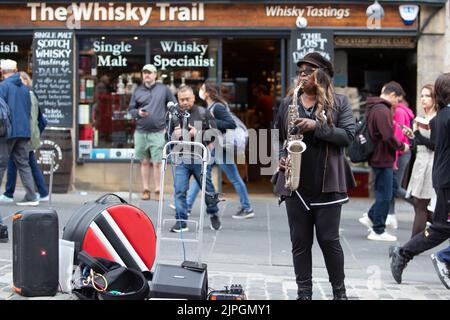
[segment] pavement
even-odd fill
[[[219,290],[232,284],[242,284],[249,300],[293,300],[296,296],[296,287],[293,269],[287,219],[284,204],[279,207],[276,198],[271,194],[259,194],[250,197],[255,211],[255,218],[240,220],[233,219],[232,215],[238,210],[239,202],[234,193],[224,194],[226,201],[219,203],[222,220],[223,229],[217,232],[210,229],[209,219],[205,220],[203,239],[203,243],[200,249],[202,262],[208,263],[208,278],[210,287]],[[398,237],[398,242],[382,242],[366,240],[367,230],[357,220],[369,207],[374,199],[362,198],[352,198],[350,202],[343,206],[341,224],[341,244],[344,251],[347,294],[351,300],[450,300],[450,291],[445,288],[437,277],[429,255],[449,244],[445,243],[414,258],[409,264],[403,275],[403,282],[400,286],[393,279],[390,272],[388,254],[388,246],[403,244],[410,238],[413,218],[413,209],[409,204],[401,200],[397,200],[397,215],[399,229],[389,231]],[[72,294],[59,293],[54,297],[27,298],[16,294],[11,290],[12,278],[12,222],[9,216],[22,209],[13,203],[8,204],[0,203],[1,214],[9,230],[11,240],[7,243],[0,243],[0,300],[76,300]],[[63,228],[72,214],[85,202],[95,200],[105,192],[83,192],[78,191],[65,194],[53,194],[52,207],[57,211],[59,219],[60,239]],[[316,242],[313,248],[313,300],[327,300],[333,298],[322,254]],[[197,259],[198,247],[189,242],[182,246],[180,242],[162,241],[159,251],[159,262],[177,264],[182,261],[185,255],[188,260]],[[158,201],[141,201],[138,194],[133,194],[131,203],[146,211],[156,228]],[[172,199],[171,193],[164,200],[163,219],[173,219],[174,211],[168,206]],[[167,231],[173,222],[164,221],[164,236],[175,236]],[[198,218],[199,204],[197,200],[191,219]],[[128,192],[118,192],[126,200],[130,199]],[[23,198],[23,191],[18,190],[16,199]],[[185,237],[194,236],[194,231],[184,233]],[[41,203],[38,207],[47,208],[49,203]]]

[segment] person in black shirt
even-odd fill
[[[352,115],[352,110],[345,96],[335,94],[331,82],[333,71],[333,65],[319,53],[314,52],[308,54],[296,64],[299,68],[294,88],[304,81],[303,92],[299,92],[298,105],[299,117],[294,123],[303,135],[303,141],[307,146],[302,156],[299,188],[291,192],[284,188],[284,176],[286,151],[285,147],[280,148],[279,170],[274,177],[275,189],[281,201],[285,200],[291,237],[293,260],[299,300],[312,300],[312,256],[311,252],[315,227],[317,239],[322,251],[332,287],[335,300],[347,300],[344,282],[344,255],[339,239],[339,227],[342,204],[348,201],[347,188],[355,187],[355,181],[349,164],[344,156],[344,148],[353,141],[355,133],[355,122]],[[281,106],[276,119],[275,128],[279,129],[280,144],[285,144],[288,134],[288,110],[293,98],[293,90],[291,90]]]
[[[446,73],[439,76],[435,83],[435,99],[438,106],[438,110],[437,114],[433,120],[434,124],[433,129],[435,141],[435,150],[432,174],[433,188],[435,189],[437,197],[435,209],[433,216],[433,223],[422,232],[418,234],[401,247],[397,246],[393,246],[389,248],[390,265],[392,274],[397,283],[401,283],[402,279],[402,274],[408,262],[417,255],[423,252],[439,245],[450,237],[450,174],[449,166],[450,160],[450,73]]]
[[[173,118],[171,127],[173,131],[168,133],[172,136],[172,140],[177,140],[200,141],[211,150],[213,148],[212,141],[202,139],[206,130],[216,128],[216,124],[212,114],[208,112],[202,107],[195,105],[195,96],[191,87],[187,86],[181,86],[177,93],[180,111],[190,113],[186,123],[183,125],[178,118]],[[178,233],[184,231],[188,231],[188,226],[186,222],[188,217],[186,197],[189,186],[189,180],[192,175],[199,185],[201,185],[202,162],[191,155],[185,156],[180,156],[176,166],[174,179],[175,199],[176,215],[177,221],[170,231]],[[206,174],[205,201],[207,207],[206,211],[211,218],[216,217],[219,210],[217,204],[218,195],[215,190],[211,180],[211,174]],[[190,151],[200,155],[202,151],[195,147]],[[184,128],[187,123],[188,128]]]

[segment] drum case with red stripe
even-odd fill
[[[114,194],[106,194],[95,201],[85,203],[70,219],[64,228],[63,239],[75,242],[75,259],[74,263],[79,264],[76,260],[79,252],[83,250],[87,252],[92,256],[99,257],[114,261],[124,266],[144,272],[150,271],[154,262],[156,247],[156,234],[152,223],[149,217],[141,209],[129,204],[125,200]],[[120,201],[108,201],[114,197]]]

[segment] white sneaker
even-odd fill
[[[377,241],[391,241],[389,242],[397,241],[397,237],[390,234],[385,231],[384,233],[380,234],[375,233],[372,229],[367,237],[367,239]]]
[[[37,206],[39,205],[39,201],[36,197],[36,200],[32,201],[25,200],[25,199],[19,202],[16,202],[16,205],[21,206]]]
[[[373,223],[370,218],[369,218],[367,213],[366,213],[362,215],[364,216],[363,217],[359,219],[359,222],[363,225],[370,229],[371,228],[373,227]]]
[[[393,229],[398,229],[398,223],[395,214],[388,214],[385,223],[386,227]]]
[[[0,196],[0,202],[6,203],[10,203],[14,202],[14,199],[6,196],[3,194],[1,195]]]

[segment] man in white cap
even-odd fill
[[[136,121],[136,130],[134,135],[135,153],[135,158],[141,161],[141,175],[143,187],[142,200],[150,200],[150,194],[149,181],[150,173],[150,166],[153,165],[153,172],[156,198],[159,198],[160,175],[162,158],[162,151],[166,141],[164,134],[166,126],[166,106],[169,101],[176,102],[175,97],[166,85],[156,82],[157,74],[157,70],[155,66],[151,64],[147,64],[142,69],[142,74],[143,84],[138,87],[134,92],[131,98],[128,111]]]
[[[20,75],[17,71],[17,62],[13,60],[8,59],[1,61],[0,66],[4,80],[0,84],[0,96],[6,103],[9,107],[11,116],[11,131],[9,135],[0,138],[0,184],[1,182],[10,156],[16,165],[26,192],[24,199],[16,204],[18,205],[33,206],[37,206],[39,203],[34,187],[34,182],[29,164],[29,142],[31,134],[30,121],[31,105],[31,101],[29,89],[22,82]]]

